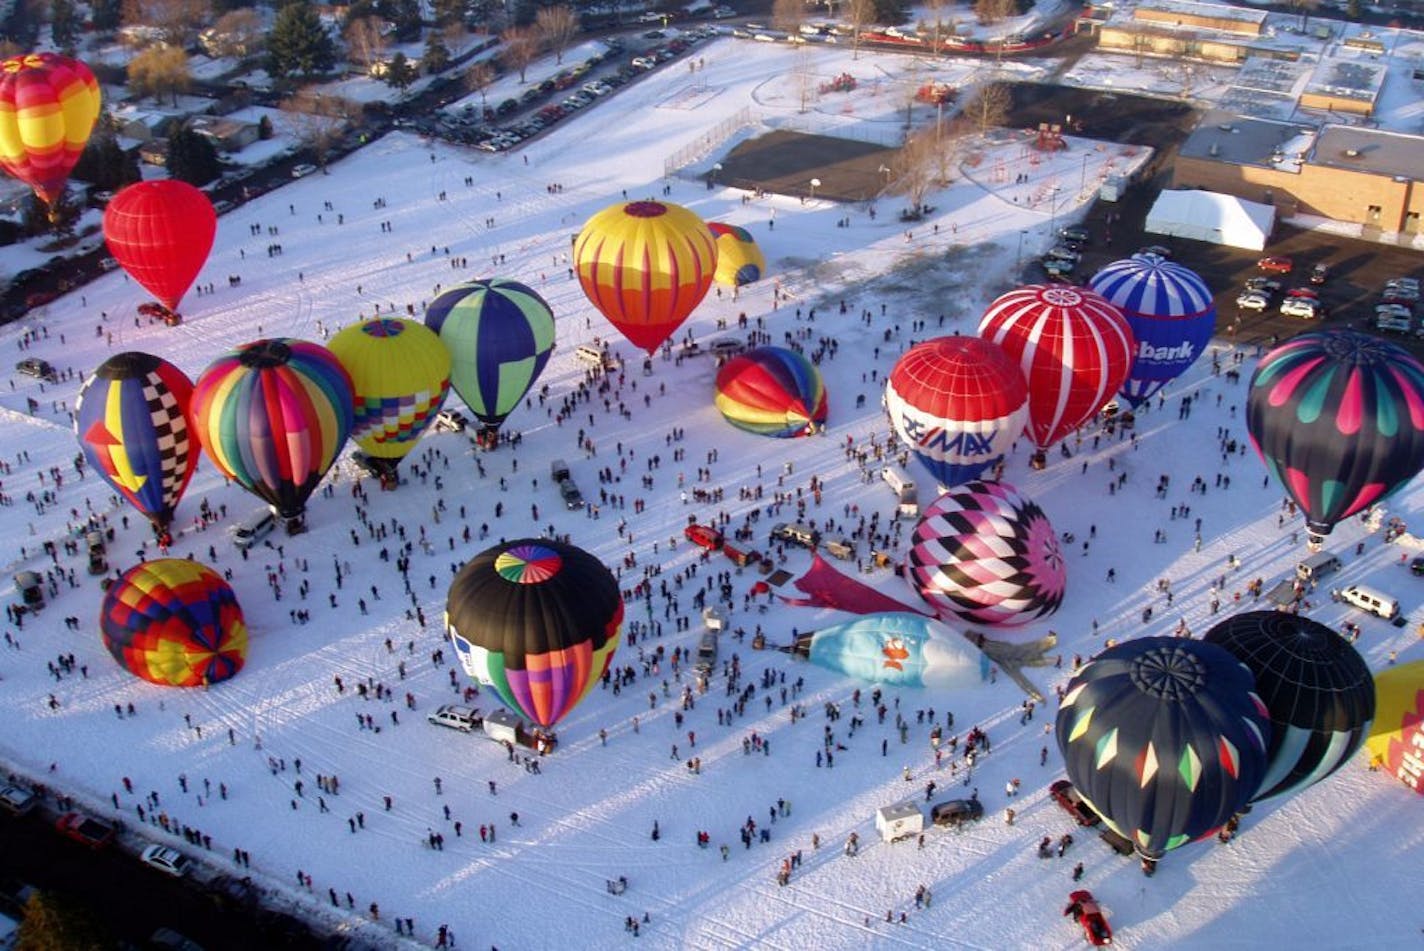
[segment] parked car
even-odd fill
[[[56,821],[56,829],[65,836],[97,850],[109,846],[115,840],[116,830],[114,826],[101,820],[86,815],[80,812],[66,812]]]
[[[1282,284],[1278,281],[1262,276],[1254,276],[1247,279],[1245,283],[1246,290],[1257,291],[1268,295],[1277,293],[1282,289]]]
[[[1323,315],[1323,309],[1317,300],[1299,297],[1289,297],[1282,302],[1279,309],[1280,315],[1308,319],[1317,319]]]
[[[1249,310],[1263,311],[1270,305],[1270,299],[1263,293],[1255,291],[1245,291],[1236,298],[1236,304],[1238,308]]]
[[[479,722],[477,711],[471,707],[455,704],[446,704],[440,706],[433,712],[427,715],[428,722],[467,733],[472,731],[478,726]]]
[[[1173,252],[1169,248],[1159,245],[1149,245],[1136,250],[1135,255],[1154,255],[1170,261],[1173,257]]]
[[[1066,241],[1073,242],[1079,244],[1086,244],[1090,242],[1090,233],[1086,227],[1078,225],[1069,225],[1060,229],[1059,236]]]
[[[1082,798],[1070,781],[1063,779],[1051,784],[1049,788],[1050,797],[1062,808],[1072,816],[1079,825],[1090,827],[1100,823],[1101,819]]]
[[[250,877],[244,876],[240,878],[232,875],[223,874],[215,877],[205,884],[205,890],[211,900],[219,906],[232,911],[247,911],[256,908],[259,903],[260,893]]]
[[[965,823],[980,820],[983,816],[983,808],[979,799],[971,798],[969,799],[957,799],[935,804],[930,811],[931,820],[935,825],[946,826],[959,826]]]
[[[204,951],[203,946],[172,928],[163,927],[154,931],[149,939],[149,944],[165,951]]]
[[[291,171],[291,177],[296,178],[301,178],[309,175],[317,171],[316,166],[308,163],[302,163],[293,167]]]
[[[16,784],[6,784],[0,791],[0,808],[13,815],[24,815],[33,810],[38,804],[38,797],[30,790]]]
[[[1316,285],[1323,285],[1328,281],[1330,274],[1330,266],[1324,263],[1318,263],[1313,266],[1308,279],[1311,284]]]
[[[1091,945],[1098,946],[1111,945],[1113,941],[1111,929],[1104,913],[1090,892],[1086,890],[1076,890],[1069,894],[1070,903],[1064,910],[1064,915],[1069,916],[1083,928],[1085,936]]]
[[[159,871],[176,878],[181,878],[187,875],[192,866],[192,862],[187,856],[175,849],[165,846],[154,844],[144,848],[140,855],[140,860],[151,867]]]
[[[684,534],[687,539],[700,547],[714,551],[722,547],[724,540],[723,533],[712,527],[698,524],[689,524],[684,529]]]
[[[1410,561],[1410,572],[1416,576],[1424,576],[1424,556],[1417,556]]]
[[[1257,266],[1260,270],[1270,273],[1289,274],[1293,269],[1293,260],[1285,256],[1269,256],[1258,259]]]
[[[55,382],[57,375],[51,364],[44,359],[31,357],[20,360],[16,365],[16,370],[25,375],[48,382]]]

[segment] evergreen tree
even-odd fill
[[[136,156],[123,151],[113,134],[103,129],[96,129],[86,146],[72,172],[72,178],[89,183],[102,190],[116,191],[125,185],[139,181],[141,177]]]
[[[402,51],[397,51],[391,59],[387,67],[384,77],[385,82],[390,86],[396,89],[403,95],[412,83],[416,77],[416,69]]]
[[[90,0],[91,21],[95,31],[102,34],[112,33],[119,27],[121,20],[121,0]]]
[[[903,0],[874,0],[873,5],[875,12],[874,19],[876,23],[893,25],[903,23],[906,17]]]
[[[269,69],[275,76],[289,77],[295,74],[305,78],[311,78],[331,70],[335,62],[335,51],[332,39],[313,6],[303,0],[298,0],[283,7],[278,13],[268,37]]]
[[[450,63],[451,55],[443,40],[439,31],[431,30],[427,36],[421,62],[422,69],[428,75],[436,75],[445,69]]]
[[[466,0],[432,0],[432,9],[436,24],[447,26],[461,22],[466,10]]]
[[[72,0],[51,0],[51,30],[54,43],[67,54],[72,55],[75,50],[80,26],[80,21]]]
[[[259,139],[264,140],[270,140],[273,136],[274,132],[271,120],[268,115],[264,114],[260,117],[258,124],[258,129]]]
[[[196,186],[202,186],[218,177],[221,171],[215,148],[207,138],[190,129],[183,129],[170,137],[168,145],[167,170],[170,178],[182,180]]]

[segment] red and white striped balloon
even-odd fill
[[[990,304],[980,321],[980,336],[997,344],[1021,365],[1028,387],[1028,433],[1040,449],[1048,448],[1092,418],[1122,385],[1131,371],[1136,343],[1128,323],[1118,308],[1091,290],[1063,285],[1029,285],[1006,293]]]

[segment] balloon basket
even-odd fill
[[[307,531],[307,527],[304,515],[296,515],[285,519],[285,527],[287,536],[295,536],[303,534]]]
[[[1029,462],[1030,467],[1036,471],[1042,471],[1046,469],[1046,463],[1047,459],[1045,451],[1039,450],[1031,455]]]

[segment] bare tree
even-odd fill
[[[876,13],[875,0],[848,0],[845,6],[844,13],[846,19],[852,30],[853,59],[858,59],[860,37],[862,29],[875,21]]]
[[[192,43],[197,31],[210,18],[208,0],[124,0],[122,7],[122,18],[125,25],[154,27],[160,31],[165,41],[180,48],[185,48]]]
[[[187,55],[183,49],[163,43],[159,43],[137,53],[130,61],[128,67],[128,83],[132,91],[139,96],[150,95],[157,101],[164,95],[170,95],[176,107],[179,93],[187,91],[191,84]]]
[[[1015,0],[974,0],[973,8],[977,21],[983,25],[993,25],[1002,22],[1015,12]]]
[[[327,95],[303,88],[279,104],[287,130],[304,147],[311,149],[320,165],[324,166],[333,147],[360,115],[360,107],[342,97]]]
[[[224,14],[213,26],[214,41],[218,52],[223,56],[243,57],[251,55],[262,47],[265,28],[261,16],[253,8],[240,8]]]
[[[495,77],[495,72],[492,66],[486,62],[476,62],[467,69],[464,74],[464,88],[470,92],[477,92],[481,97],[482,112],[487,109],[486,90],[492,83]]]
[[[771,12],[771,20],[774,28],[790,35],[799,34],[800,27],[805,21],[806,15],[803,0],[774,0]]]
[[[501,34],[502,51],[501,58],[509,67],[518,71],[521,85],[525,82],[527,68],[537,56],[540,50],[540,35],[534,28],[514,26],[507,29]]]
[[[919,130],[909,135],[890,166],[895,179],[894,191],[904,195],[909,203],[908,213],[916,219],[923,214],[926,197],[937,180],[939,145],[935,128]]]
[[[535,24],[536,30],[550,49],[556,53],[556,64],[561,64],[563,54],[571,41],[578,35],[580,28],[578,16],[569,6],[542,7],[536,15]]]
[[[979,87],[972,98],[964,107],[963,114],[974,126],[981,135],[991,127],[1003,126],[1007,121],[1012,107],[1012,95],[1008,88],[1000,83],[987,83]]]
[[[383,31],[383,23],[379,17],[372,15],[353,19],[346,24],[344,36],[347,43],[351,60],[361,65],[368,73],[382,61],[387,45]]]
[[[936,54],[940,52],[940,46],[942,27],[941,13],[947,0],[925,0],[925,6],[933,17],[932,32],[932,40],[933,44],[931,48]]]

